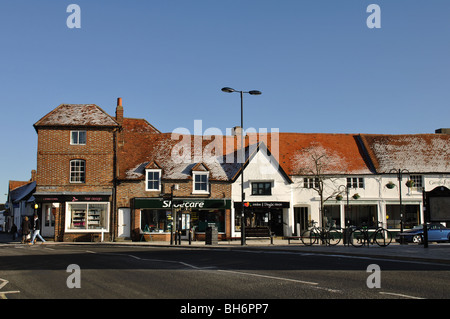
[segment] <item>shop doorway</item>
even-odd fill
[[[53,204],[43,204],[41,229],[43,238],[44,237],[49,237],[53,238],[55,234],[55,221],[56,207],[53,206]]]
[[[269,227],[272,233],[273,233],[277,236],[283,236],[283,209],[268,209],[264,208],[260,209],[254,209],[250,212],[246,213],[247,217],[246,226],[251,228],[256,227]]]
[[[294,207],[294,230],[293,235],[296,236],[300,236],[300,235],[303,231],[307,229],[308,225],[308,207]]]
[[[118,213],[118,237],[121,238],[129,238],[130,236],[130,221],[131,223],[130,209],[128,208],[119,208]]]

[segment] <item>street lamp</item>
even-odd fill
[[[402,181],[403,173],[408,173],[410,172],[406,169],[398,169],[392,168],[389,173],[395,173],[397,174],[397,178],[399,182],[399,191],[400,211],[400,233],[403,234],[404,226],[404,216],[402,208]],[[400,244],[404,244],[404,236],[400,235]]]
[[[245,159],[244,148],[244,139],[243,116],[243,94],[246,93],[252,95],[261,95],[262,93],[257,90],[245,91],[241,91],[233,89],[229,87],[225,87],[220,90],[226,93],[240,93],[241,105],[241,157],[240,161],[241,177],[241,245],[246,245],[245,236],[245,229],[244,206],[245,195],[244,190],[244,174],[243,167]]]

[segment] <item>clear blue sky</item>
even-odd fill
[[[277,128],[282,132],[365,133],[433,133],[436,128],[450,127],[450,0],[230,0],[226,1],[208,0],[0,0],[0,79],[1,135],[0,202],[4,202],[9,180],[28,180],[31,170],[36,168],[37,135],[32,125],[61,103],[95,103],[113,116],[117,97],[122,97],[126,116],[146,119],[161,131],[169,132],[181,126],[193,132],[194,120],[203,120],[203,128],[216,127],[224,131],[240,122],[239,95],[222,93],[220,89],[225,86],[245,90],[258,89],[264,93],[260,96],[245,96],[245,127],[264,128]],[[381,7],[381,29],[368,29],[366,7],[373,2]],[[66,24],[68,5],[73,3],[81,6],[81,29],[69,29]]]

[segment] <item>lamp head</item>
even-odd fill
[[[225,87],[221,89],[223,92],[230,93],[235,92],[235,90],[231,88],[227,87]]]

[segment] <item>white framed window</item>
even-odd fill
[[[304,183],[303,187],[306,188],[319,188],[319,178],[306,178],[305,176],[303,183]]]
[[[70,163],[70,183],[85,183],[85,181],[86,165],[85,160],[77,159],[75,160],[71,160]]]
[[[109,202],[66,202],[66,225],[65,229],[69,232],[102,232],[109,230]]]
[[[200,194],[209,194],[209,172],[194,172],[193,175],[193,193]]]
[[[86,131],[71,131],[70,134],[70,144],[73,145],[86,145]]]
[[[362,177],[348,177],[347,180],[347,186],[350,188],[364,188],[364,178]]]
[[[161,170],[159,169],[147,169],[146,172],[146,191],[160,191],[161,189]]]
[[[423,175],[410,175],[410,180],[414,183],[412,187],[414,190],[421,191],[423,188]]]

